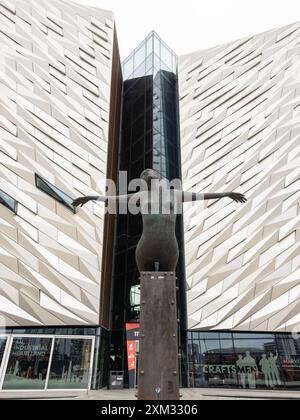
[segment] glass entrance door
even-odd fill
[[[90,388],[91,384],[92,369],[94,349],[94,337],[60,336],[29,336],[13,335],[8,338],[0,336],[0,387],[3,391],[22,390],[32,391],[61,390],[86,390]]]

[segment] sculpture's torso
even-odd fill
[[[139,271],[155,271],[155,263],[158,263],[160,271],[175,271],[178,259],[179,253],[178,245],[176,237],[176,223],[177,217],[174,211],[174,201],[170,196],[170,200],[165,200],[163,207],[162,200],[162,193],[158,202],[153,203],[148,193],[141,193],[141,207],[148,208],[148,213],[142,210],[143,226],[143,233],[136,250],[136,258]],[[156,214],[150,209],[151,203],[157,211]]]

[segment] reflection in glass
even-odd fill
[[[16,214],[17,212],[17,210],[18,204],[16,200],[4,192],[5,191],[0,190],[0,203]]]
[[[279,350],[281,355],[282,375],[285,382],[286,387],[291,388],[295,388],[299,389],[300,385],[300,341],[292,338],[286,337],[288,338],[280,338],[276,340],[277,344]]]
[[[138,319],[140,314],[140,285],[135,285],[131,287],[130,292],[130,303],[132,315],[132,319]]]
[[[48,338],[30,338],[23,337],[19,338],[14,338],[8,364],[4,380],[3,389],[6,390],[20,389],[35,390],[39,390],[44,389],[47,373],[52,339]]]
[[[251,339],[251,337],[247,340],[248,339],[238,340],[234,340],[236,352],[239,353],[244,353],[245,351],[249,351],[253,353],[270,352],[275,351],[276,353],[276,345],[275,341],[273,337],[269,339],[268,338],[264,339],[265,338],[259,339]]]
[[[50,370],[50,374],[48,386],[48,389],[87,389],[89,384],[89,377],[91,358],[92,340],[88,339],[85,340],[81,339],[68,339],[60,338],[55,340],[54,351]]]
[[[248,389],[262,388],[269,389],[280,389],[284,387],[300,388],[300,343],[288,335],[260,334],[232,334],[232,339],[228,339],[230,333],[219,333],[220,340],[216,340],[217,333],[209,333],[191,332],[189,336],[189,374],[190,386],[203,387],[227,386]]]
[[[0,368],[1,366],[1,365],[5,349],[7,340],[8,339],[0,337]]]

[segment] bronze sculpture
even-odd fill
[[[179,255],[178,245],[175,233],[177,215],[175,211],[176,202],[191,202],[201,200],[220,199],[218,198],[228,197],[236,202],[245,203],[247,200],[243,194],[233,192],[223,193],[208,193],[202,194],[186,192],[173,189],[167,190],[160,185],[157,190],[157,198],[153,200],[153,193],[155,182],[163,180],[159,173],[151,169],[146,169],[141,175],[141,179],[147,183],[148,190],[117,197],[101,196],[87,196],[78,198],[72,203],[75,207],[84,205],[91,200],[106,202],[111,199],[127,201],[134,197],[139,199],[142,210],[143,224],[143,232],[136,249],[136,260],[138,268],[140,272],[156,271],[175,272]],[[150,211],[154,206],[157,211]],[[171,211],[165,211],[167,207]]]

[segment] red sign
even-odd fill
[[[136,370],[136,341],[127,341],[127,346],[128,364],[128,369],[129,371]]]
[[[137,347],[137,343],[139,339],[139,331],[140,325],[138,324],[126,324],[127,340],[127,348],[128,366],[129,376],[130,388],[134,388],[135,384],[136,371],[137,367],[137,350],[136,352]]]

